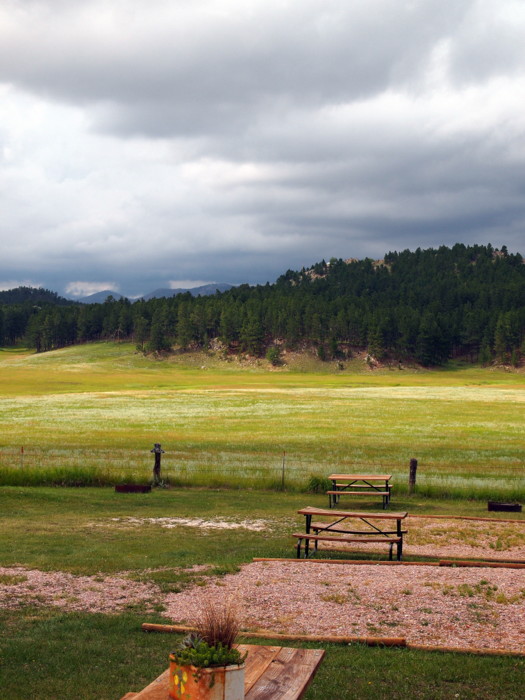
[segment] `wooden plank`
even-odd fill
[[[317,531],[315,530],[324,531],[339,532],[345,534],[353,534],[357,531],[351,530],[347,527],[341,527],[341,522],[339,521],[328,522],[324,521],[317,522],[312,522],[310,527],[312,531]],[[392,534],[397,535],[398,533],[397,528],[396,530],[388,531],[381,530],[381,534]],[[358,532],[374,534],[375,530],[363,530]],[[409,530],[401,530],[400,534],[407,534]],[[351,526],[352,522],[347,524]]]
[[[347,644],[354,643],[358,643],[370,645],[391,646],[405,646],[407,641],[403,638],[384,638],[345,636],[335,636],[327,635],[319,636],[277,633],[272,630],[260,630],[257,632],[244,632],[243,636],[250,638],[282,640],[283,641],[334,642]],[[163,633],[170,633],[178,631],[178,626],[147,623],[143,623],[142,628],[149,631],[153,631]],[[320,560],[302,560],[292,559],[287,561],[298,563],[319,563]],[[348,560],[325,560],[326,563],[347,563]],[[370,563],[382,563],[378,561],[368,562]],[[398,563],[396,562],[381,562],[384,563]],[[353,563],[367,563],[363,561]]]
[[[236,646],[243,655],[248,650],[248,656],[245,663],[245,694],[254,686],[259,679],[266,671],[268,667],[273,661],[282,649],[282,646],[268,646],[256,645],[238,644]]]
[[[328,479],[335,481],[340,480],[369,480],[371,481],[376,480],[387,481],[392,478],[392,474],[379,475],[375,474],[371,475],[361,474],[332,474],[328,476]]]
[[[322,559],[318,558],[314,559],[295,558],[270,558],[254,557],[253,562],[262,561],[270,562],[274,561],[281,562],[285,561],[290,563],[299,564],[313,564],[311,565],[324,564],[354,565],[358,566],[371,565],[398,566],[428,566],[439,567],[439,561],[430,562],[398,561],[373,560],[365,559],[361,560],[341,559]],[[264,638],[276,638],[275,635],[260,635]],[[344,550],[353,553],[357,553],[353,550]],[[326,550],[317,550],[321,552]]]
[[[408,512],[398,513],[387,512],[375,513],[353,512],[330,509],[325,509],[308,506],[298,511],[299,514],[307,515],[326,516],[332,519],[335,517],[341,517],[373,519],[393,519],[400,520],[405,518],[408,516]]]
[[[377,536],[369,537],[370,533],[363,533],[363,536],[350,537],[344,536],[315,535],[303,533],[295,533],[291,536],[301,539],[307,539],[317,541],[322,540],[331,541],[368,543],[366,542],[375,543],[396,543],[401,541],[401,537],[392,538],[384,536],[382,537]]]
[[[368,484],[352,484],[351,486],[352,488],[361,489],[365,489],[376,488],[378,487],[373,487]],[[347,488],[348,488],[348,484],[346,483],[336,483],[336,487]],[[387,485],[389,490],[390,489],[391,489],[393,485],[394,484],[390,483]]]
[[[361,495],[359,496],[375,495],[388,496],[390,492],[385,492],[377,490],[359,491],[337,490],[330,490],[325,492],[328,495],[336,495],[340,496],[349,495]]]
[[[325,650],[282,648],[279,654],[274,660],[261,681],[245,695],[245,700],[297,700],[302,697],[317,669],[325,653]]]
[[[136,695],[135,695],[134,700],[166,700],[168,692],[169,680],[169,669],[166,669],[163,673]]]
[[[309,649],[305,650],[271,646],[239,644],[237,648],[243,653],[248,651],[245,675],[245,699],[250,700],[259,700],[272,698],[272,700],[298,700],[304,692],[324,655],[324,650]],[[166,700],[168,692],[169,678],[169,669],[166,669],[160,676],[138,693],[129,693],[123,697],[129,700]]]
[[[525,569],[525,563],[507,562],[494,562],[480,561],[458,560],[439,560],[439,566],[444,567],[468,567],[491,568],[506,568]]]
[[[248,656],[246,660],[245,679],[245,693],[253,687],[265,673],[272,662],[278,655],[282,648],[279,646],[269,646],[241,644],[236,646],[242,654],[248,651]],[[168,690],[169,678],[169,670],[165,670],[160,676],[138,693],[132,696],[134,700],[166,700]]]

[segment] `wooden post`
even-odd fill
[[[154,453],[155,457],[154,465],[153,470],[153,484],[156,485],[160,484],[161,480],[161,455],[165,452],[161,448],[161,444],[155,443],[153,449],[149,452]]]
[[[409,483],[409,496],[414,492],[416,484],[416,474],[418,463],[417,459],[412,459],[410,460]]]

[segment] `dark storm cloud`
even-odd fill
[[[466,242],[490,242],[520,250],[524,230],[525,140],[525,12],[523,3],[509,0],[493,3],[482,0],[360,0],[350,3],[332,0],[275,1],[163,0],[117,2],[58,0],[5,1],[0,9],[0,203],[4,212],[0,225],[5,251],[0,267],[0,281],[40,277],[48,286],[116,282],[125,293],[140,294],[178,279],[264,282],[291,268],[331,257],[379,257],[389,250]]]

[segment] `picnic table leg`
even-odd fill
[[[297,558],[300,559],[301,557],[301,550],[302,538],[298,538],[297,545]]]
[[[310,514],[306,514],[306,535],[310,534],[311,530],[312,515]],[[307,536],[305,539],[304,552],[305,550],[305,558],[307,559],[309,555],[309,540]]]
[[[402,556],[403,534],[401,528],[401,522],[398,518],[397,521],[397,536],[400,538],[398,543],[397,544],[397,561],[401,561]]]
[[[337,501],[336,500],[336,495],[334,494],[329,494],[329,508],[335,507]],[[332,480],[332,489],[330,490],[335,491],[336,489],[336,481]]]

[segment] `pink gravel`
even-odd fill
[[[238,573],[214,579],[205,578],[181,593],[164,595],[156,585],[133,581],[128,575],[134,572],[122,572],[117,576],[77,576],[62,572],[46,572],[20,567],[0,567],[0,608],[15,608],[21,605],[50,605],[73,611],[118,613],[131,606],[142,605],[147,612],[164,606],[166,616],[174,622],[192,624],[204,600],[231,600],[238,603],[243,629],[253,631],[329,636],[405,637],[409,643],[477,649],[500,649],[525,652],[525,569],[479,567],[475,568],[380,565],[326,564],[312,560],[254,562],[243,566]],[[450,520],[428,520],[411,517],[404,553],[430,555],[441,558],[475,558],[525,560],[525,522],[518,521],[514,524]],[[192,568],[196,571],[206,569],[204,565]]]
[[[60,607],[72,611],[80,611],[110,613],[121,612],[131,605],[144,604],[146,608],[151,610],[153,605],[158,602],[158,589],[154,585],[137,582],[121,577],[79,576],[63,572],[47,572],[19,567],[0,567],[0,578],[7,583],[0,583],[0,608],[15,608],[21,605],[40,605]]]
[[[212,583],[167,596],[167,615],[175,621],[191,623],[194,611],[199,609],[204,599],[221,601],[228,600],[238,601],[243,627],[249,631],[270,630],[275,632],[320,635],[392,637],[405,637],[409,643],[481,649],[501,649],[525,652],[525,569],[463,568],[330,564],[302,561],[294,562],[270,561],[253,563],[243,566],[241,572]]]

